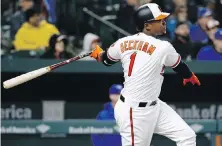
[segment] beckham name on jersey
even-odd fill
[[[148,42],[147,42],[135,40],[128,40],[130,41],[125,41],[120,44],[121,51],[122,53],[128,50],[140,50],[144,52],[149,54],[150,55],[155,51],[156,47],[154,45],[150,45],[150,47]]]

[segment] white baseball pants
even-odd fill
[[[119,127],[120,132],[122,139],[122,146],[150,146],[151,140],[154,133],[165,136],[172,140],[176,142],[177,146],[196,146],[196,134],[178,114],[169,106],[165,102],[158,100],[156,105],[152,106],[147,105],[146,107],[138,107],[138,103],[132,102],[126,102],[128,101],[123,102],[119,99],[115,106],[114,110],[116,122]]]

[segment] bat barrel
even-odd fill
[[[26,82],[42,75],[50,71],[50,68],[48,67],[43,67],[45,68],[41,68],[37,70],[35,70],[31,72],[26,73],[11,79],[4,82],[3,83],[3,87],[6,89],[8,89],[16,86]]]
[[[74,57],[64,61],[58,63],[50,66],[38,69],[21,75],[11,79],[4,82],[3,83],[3,87],[6,89],[8,89],[16,86],[31,80],[40,76],[58,68],[65,65],[77,60],[78,60],[85,57],[90,55],[93,52],[90,52],[88,53]]]

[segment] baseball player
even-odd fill
[[[161,11],[160,7],[154,3],[151,3],[140,6],[135,13],[135,22],[139,33],[119,39],[106,51],[103,51],[98,45],[90,57],[96,58],[98,62],[102,62],[105,66],[110,66],[115,63],[120,61],[122,64],[125,80],[123,89],[120,97],[114,108],[114,113],[116,121],[119,127],[122,140],[122,146],[148,146],[150,145],[153,133],[165,136],[176,142],[177,146],[196,146],[196,134],[176,112],[164,102],[159,99],[159,97],[163,80],[164,67],[171,67],[176,72],[183,77],[183,84],[185,85],[189,82],[193,84],[201,85],[198,79],[190,70],[186,64],[182,61],[180,56],[169,42],[157,39],[156,36],[166,33],[166,24],[165,20],[170,14]]]
[[[115,84],[111,86],[109,90],[109,97],[111,101],[112,102],[109,102],[104,105],[104,109],[98,114],[96,119],[99,120],[115,120],[114,117],[114,107],[117,102],[119,97],[120,97],[121,89],[122,91],[123,86],[119,84]],[[114,134],[110,135],[110,134],[105,135],[99,134],[93,134],[91,137],[92,141],[94,146],[121,146],[121,138],[119,134]]]

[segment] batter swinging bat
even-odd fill
[[[72,62],[88,56],[93,52],[90,52],[88,53],[74,57],[69,59],[50,66],[45,67],[29,72],[16,77],[8,80],[4,82],[3,83],[3,87],[6,89],[8,89],[21,84],[26,82],[43,75],[53,70],[55,70],[55,69],[70,63]]]

